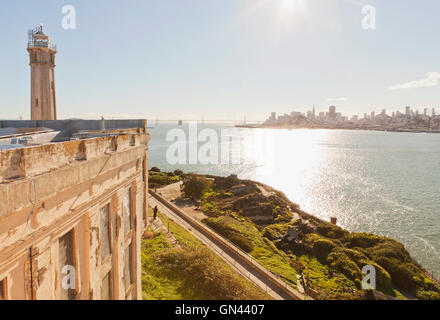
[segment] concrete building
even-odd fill
[[[276,112],[271,112],[270,120],[276,120]]]
[[[335,106],[331,106],[329,107],[328,118],[331,119],[336,119],[336,108]]]
[[[146,224],[148,175],[147,170],[149,137],[145,120],[64,120],[60,121],[0,121],[0,146],[0,198],[2,202],[0,209],[0,299],[142,299],[141,280],[141,236]]]
[[[269,118],[267,119],[267,123],[271,124],[275,124],[277,120],[276,112],[271,112],[271,114]]]
[[[291,117],[294,118],[298,118],[304,115],[300,112],[292,111],[290,114]]]
[[[27,50],[29,54],[31,70],[31,120],[57,120],[55,80],[55,63],[56,47],[50,43],[50,37],[44,34],[42,25],[34,30],[29,31],[29,37]]]

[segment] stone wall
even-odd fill
[[[63,295],[63,282],[71,273],[62,274],[63,268],[60,264],[60,238],[69,232],[73,235],[73,244],[75,279],[74,299],[102,299],[103,280],[109,273],[113,299],[142,299],[141,282],[140,240],[145,224],[147,209],[146,195],[147,189],[148,134],[144,126],[116,136],[110,136],[0,151],[0,279],[6,286],[6,296],[10,299],[60,299]],[[109,205],[109,219],[111,255],[102,260],[103,243],[101,226],[102,208]],[[133,284],[129,285],[125,280],[127,257],[131,264]],[[124,208],[128,208],[131,213],[129,233],[124,231],[129,226],[125,223]],[[129,194],[130,204],[124,206],[124,194]],[[127,247],[133,251],[127,253]]]

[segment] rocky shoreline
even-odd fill
[[[376,289],[388,296],[401,299],[440,299],[440,283],[430,276],[421,265],[416,262],[402,244],[390,238],[364,233],[350,232],[301,210],[300,205],[293,203],[281,192],[260,182],[239,179],[235,176],[223,177],[204,175],[182,174],[178,179],[185,180],[195,176],[209,180],[211,184],[208,191],[204,191],[199,200],[191,199],[205,217],[202,222],[250,254],[282,279],[294,286],[305,286],[314,299],[360,299],[365,293],[361,282],[365,276],[361,270],[366,266],[374,267],[376,274]]]

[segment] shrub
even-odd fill
[[[313,246],[312,249],[318,258],[325,260],[325,259],[332,250],[336,248],[336,245],[330,240],[321,238],[313,242]]]
[[[377,288],[387,294],[392,295],[393,295],[392,282],[392,280],[390,274],[383,268],[376,263],[370,260],[364,260],[362,266],[358,266],[361,268],[366,265],[370,265],[374,267],[375,267],[376,273],[376,280]]]
[[[362,279],[362,274],[360,268],[356,264],[356,263],[351,260],[348,255],[345,254],[343,250],[338,249],[333,251],[328,255],[327,259],[327,263],[334,269],[340,272],[349,278],[359,284],[361,277]]]
[[[274,223],[287,223],[291,221],[292,217],[288,217],[280,215],[279,215],[274,219]]]
[[[193,295],[193,299],[202,297],[207,300],[227,299],[232,300],[237,299],[241,300],[266,298],[263,293],[247,283],[233,271],[220,264],[217,257],[208,249],[203,247],[197,247],[192,250],[174,249],[164,251],[158,254],[154,258],[156,263],[160,266],[160,270],[171,277],[181,281],[182,290]]]
[[[286,222],[290,222],[291,218],[292,220],[293,215],[287,207],[280,207],[279,205],[275,205],[275,206],[273,209],[273,216],[277,218],[280,218],[280,216],[284,218],[285,218]],[[275,202],[271,201],[273,207]],[[269,199],[272,200],[273,200],[271,196]]]
[[[173,172],[175,174],[173,175],[180,176],[181,176],[185,173],[181,170],[178,169]]]
[[[387,271],[373,261],[368,259],[366,255],[358,251],[351,249],[344,248],[340,250],[342,250],[344,254],[348,256],[358,267],[361,271],[364,266],[369,265],[374,266],[376,270],[376,274],[377,288],[388,294],[392,294],[391,281],[391,277]]]
[[[151,174],[153,175],[149,175],[148,180],[149,178],[149,184],[160,185],[167,185],[169,181],[168,177],[167,175],[157,174]]]
[[[211,187],[212,181],[208,179],[198,176],[192,175],[185,178],[182,185],[181,184],[181,189],[184,195],[194,200],[199,200],[205,192],[209,191],[210,187]]]
[[[389,240],[376,245],[371,251],[371,255],[374,257],[378,257],[380,256],[388,258],[394,258],[399,260],[403,262],[411,262],[411,259],[409,254],[402,244],[399,243],[395,241]]]
[[[203,212],[207,214],[209,216],[219,216],[217,215],[221,212],[220,211],[217,205],[213,202],[204,202],[203,205]]]
[[[148,171],[155,172],[161,172],[161,170],[157,167],[153,167]]]
[[[433,290],[439,292],[440,292],[440,285],[439,285],[435,283],[430,279],[426,277],[425,276],[423,280],[424,284],[424,288],[428,290]]]
[[[425,300],[440,300],[440,294],[437,292],[432,291],[418,290],[416,294],[416,296],[418,299]]]
[[[284,224],[272,224],[263,229],[262,234],[262,236],[267,238],[272,241],[281,239],[287,232],[289,227],[288,225]]]
[[[341,238],[349,234],[348,231],[344,230],[341,228],[332,224],[323,222],[317,225],[317,232],[322,235],[329,238],[336,239]]]
[[[421,284],[421,279],[419,275],[418,269],[411,263],[404,263],[394,258],[378,257],[374,260],[387,271],[390,275],[393,282],[394,283],[403,289],[408,290],[410,293],[415,294],[417,289]]]
[[[378,236],[372,234],[362,233],[352,233],[346,235],[345,239],[348,243],[347,244],[348,247],[353,247],[368,248],[373,247],[377,244],[384,240],[386,238]]]
[[[299,273],[302,273],[306,268],[305,264],[301,261],[296,259],[291,259],[290,262],[291,266]]]
[[[221,192],[223,193],[218,193],[217,196],[219,199],[225,199],[233,196],[233,194],[229,192]]]
[[[358,251],[353,249],[343,248],[343,252],[352,260],[357,264],[359,268],[362,268],[363,265],[365,265],[365,261],[368,260],[367,256],[361,252]]]
[[[238,233],[232,232],[228,237],[229,240],[243,250],[248,253],[250,253],[254,248],[254,246],[252,242],[245,237]]]
[[[204,219],[203,222],[230,241],[248,253],[252,251],[254,247],[253,243],[241,233],[237,230],[236,230],[231,226],[227,225],[223,220],[213,219]]]
[[[169,184],[177,182],[181,180],[182,179],[178,176],[170,176],[172,177],[168,177],[168,182]]]
[[[297,227],[297,231],[298,231],[303,234],[309,234],[315,232],[315,230],[312,225],[308,224],[310,223],[305,223],[302,219],[298,219],[292,224]]]

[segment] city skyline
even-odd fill
[[[404,106],[398,109],[388,110],[385,108],[370,110],[369,112],[357,113],[349,113],[347,114],[350,118],[358,116],[360,119],[366,115],[370,116],[373,112],[377,115],[385,111],[385,115],[391,115],[394,113],[402,113],[402,114],[407,112],[407,107],[412,112],[420,114],[424,114],[426,110],[426,115],[431,116],[432,114],[436,115],[440,115],[440,107],[421,106],[421,107]],[[328,113],[329,108],[333,107],[337,108],[337,105],[329,105],[325,107],[318,109],[314,104],[312,109],[304,111],[298,111],[294,107],[291,112],[282,114],[286,114],[299,113],[304,116],[308,116],[309,112],[315,111],[315,115],[317,116],[321,113]],[[282,113],[275,112],[277,115]],[[338,113],[343,114],[343,111]],[[305,108],[299,108],[302,110]],[[274,113],[274,111],[271,112]]]
[[[421,113],[418,109],[413,109],[407,105],[404,112],[396,111],[392,111],[391,114],[387,114],[387,110],[383,109],[379,112],[372,111],[368,113],[363,113],[363,116],[355,115],[350,117],[338,112],[336,106],[332,105],[328,107],[328,112],[316,111],[315,106],[310,110],[304,113],[293,111],[288,114],[277,115],[277,113],[272,111],[269,117],[264,123],[256,125],[248,125],[244,124],[244,126],[252,127],[297,128],[345,129],[357,129],[368,130],[391,131],[418,132],[440,132],[440,115],[437,114],[435,108],[429,109],[425,107]]]
[[[187,119],[204,117],[211,119],[235,119],[263,120],[272,109],[284,114],[293,110],[305,112],[314,104],[319,111],[334,103],[341,112],[350,116],[383,109],[404,111],[406,105],[419,109],[437,107],[440,103],[440,61],[437,54],[439,47],[435,32],[440,25],[434,14],[440,10],[440,4],[434,1],[426,1],[423,6],[414,5],[411,1],[390,1],[385,4],[378,1],[302,1],[296,0],[270,1],[226,0],[221,3],[209,0],[189,3],[150,1],[131,6],[113,1],[71,1],[76,11],[76,28],[71,30],[62,29],[63,3],[26,3],[28,10],[23,11],[20,1],[0,4],[0,31],[5,48],[1,53],[0,66],[5,76],[0,81],[0,93],[3,97],[0,118],[29,119],[30,87],[30,70],[26,49],[26,31],[43,22],[47,31],[58,45],[57,66],[57,99],[59,118],[133,117],[143,116],[149,119]],[[377,29],[369,30],[362,29],[362,7],[372,5],[376,10]],[[12,21],[7,18],[11,14],[17,18]]]

